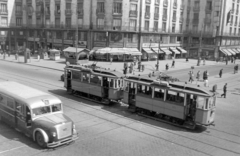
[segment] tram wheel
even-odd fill
[[[44,142],[44,138],[42,134],[39,132],[37,132],[36,135],[36,141],[39,146],[43,148],[45,148],[46,147],[46,143]]]

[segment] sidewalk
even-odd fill
[[[24,63],[24,58],[23,56],[19,56],[18,60],[16,60],[14,54],[9,57],[6,55],[5,59],[3,59],[3,55],[0,56],[0,61],[5,61],[19,63],[46,68],[52,69],[54,70],[63,71],[65,66],[66,66],[65,62],[65,58],[61,58],[61,59],[56,61],[48,59],[43,59],[39,60],[38,61],[36,57],[31,57],[31,58],[28,63]],[[172,61],[173,60],[159,60],[159,71],[167,71],[165,70],[165,66],[168,62],[169,67],[169,71],[184,69],[191,69],[192,65],[195,68],[197,68],[197,60],[189,59],[188,63],[187,61],[186,63],[185,59],[175,59],[175,67],[171,69]],[[114,63],[106,62],[99,62],[89,61],[88,65],[89,64],[98,63],[95,65],[109,69],[114,69],[122,73],[123,73],[123,62],[112,62]],[[143,64],[145,66],[145,70],[143,72],[139,72],[137,68],[137,64],[134,68],[134,73],[137,74],[148,74],[156,70],[155,64],[156,66],[157,61],[149,61],[147,62],[142,62],[142,66]],[[204,66],[211,65],[216,65],[217,63],[214,61],[206,61],[206,65]],[[218,64],[224,64],[223,62],[222,62]],[[130,65],[130,63],[127,64]],[[202,66],[202,65],[203,64],[199,65]]]

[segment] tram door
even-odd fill
[[[129,101],[129,105],[131,105],[135,106],[136,100],[136,92],[137,84],[131,82],[130,84],[129,93],[129,99],[128,97]]]
[[[187,100],[186,102],[187,112],[186,110],[187,114],[186,113],[187,117],[193,121],[195,120],[196,108],[196,104],[197,96],[192,94],[186,94],[187,98],[186,96]]]
[[[108,78],[107,77],[103,77],[103,96],[104,98],[108,98],[109,86]]]

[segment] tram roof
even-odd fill
[[[3,93],[8,96],[20,101],[24,103],[32,108],[44,105],[44,102],[41,100],[48,100],[52,102],[54,101],[58,103],[61,102],[58,98],[52,95],[30,87],[13,81],[3,81],[5,82],[0,82],[0,94]]]
[[[161,82],[170,84],[169,85],[169,88],[179,91],[187,92],[188,93],[203,94],[212,95],[213,93],[214,92],[210,91],[208,87],[200,86],[199,86],[195,84],[182,82],[162,81]],[[138,76],[130,76],[126,78],[128,80],[137,83],[146,84],[144,85],[158,86],[165,87],[159,83],[155,83],[158,82],[160,82],[160,80],[157,80],[158,76],[154,76],[150,77],[147,75],[142,75]],[[164,74],[166,75],[161,75],[168,77],[168,75]],[[160,74],[156,74],[154,75],[158,75]],[[169,77],[171,77],[170,75]]]
[[[118,71],[110,69],[98,67],[97,66],[94,70],[93,67],[89,66],[73,65],[71,65],[66,68],[74,69],[87,72],[98,75],[110,77],[124,77],[126,76]]]

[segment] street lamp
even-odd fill
[[[161,36],[159,34],[159,38],[158,51],[157,58],[156,71],[160,70],[159,69],[159,56],[160,48]]]

